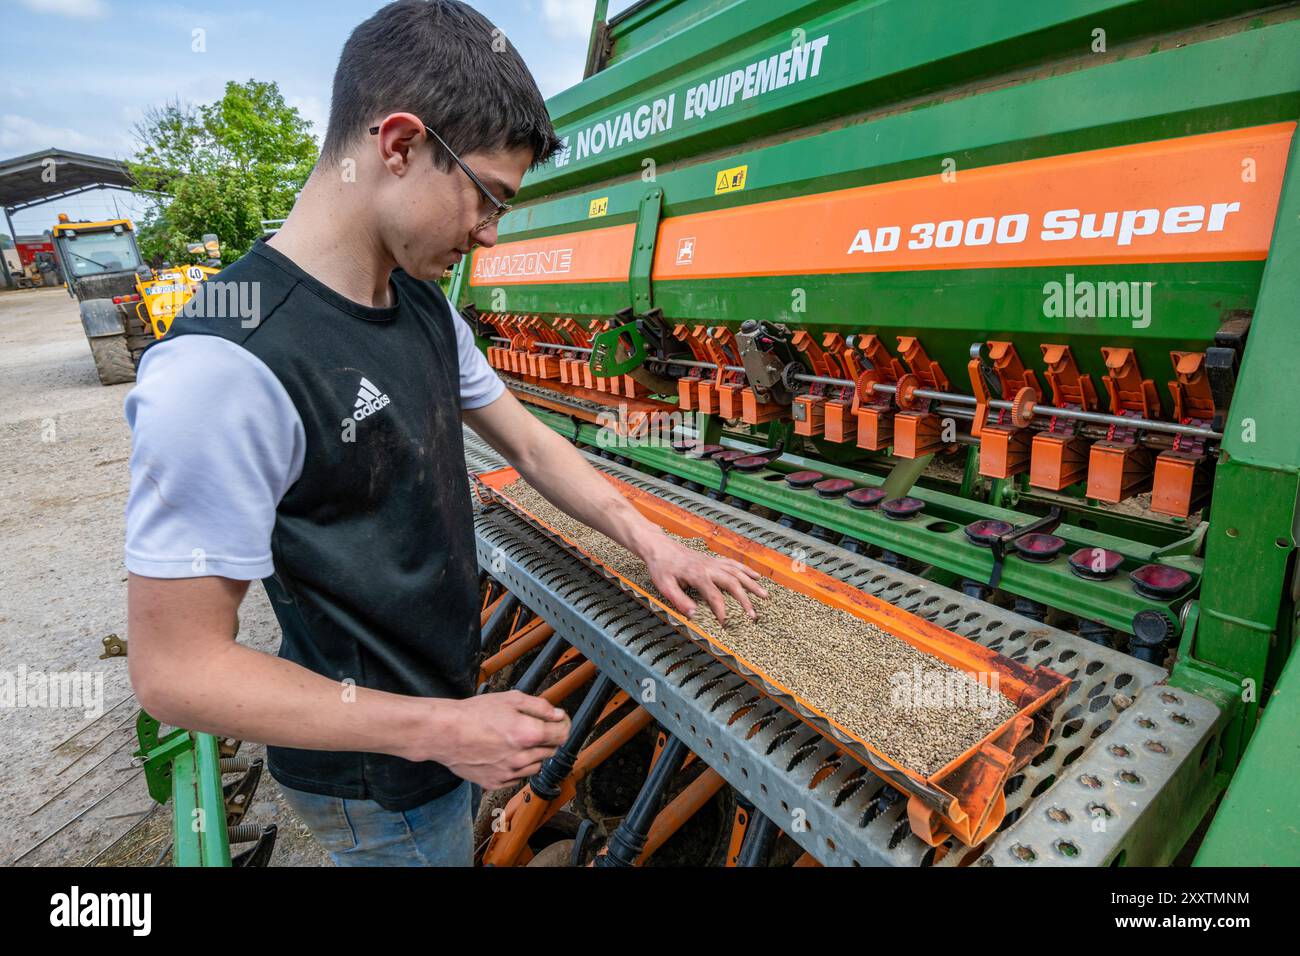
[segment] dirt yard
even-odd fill
[[[104,638],[113,633],[126,639],[126,576],[122,556],[130,435],[122,414],[129,385],[102,387],[97,379],[73,300],[60,289],[0,292],[0,444],[0,538],[0,707],[0,747],[7,769],[0,781],[0,865],[81,865],[107,850],[99,861],[150,865],[170,842],[171,812],[155,812],[123,843],[108,849],[154,806],[133,753],[135,706],[124,660],[99,660]],[[325,856],[283,800],[277,784],[265,773],[246,822],[278,824],[279,836],[271,865],[330,865]],[[101,675],[103,717],[91,726],[84,705],[49,707],[49,701],[21,699],[13,688],[41,686],[40,675],[77,673],[94,698]],[[241,611],[240,642],[274,653],[279,633],[261,587],[254,584]],[[246,744],[240,753],[262,756],[263,747]]]

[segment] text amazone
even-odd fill
[[[476,261],[473,274],[475,278],[499,278],[537,276],[569,273],[572,267],[573,248],[524,253],[508,253],[480,256]]]

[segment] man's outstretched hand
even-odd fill
[[[693,618],[698,606],[686,593],[685,588],[694,588],[704,599],[720,623],[726,623],[726,606],[724,592],[733,596],[752,620],[757,617],[749,594],[764,598],[768,596],[760,584],[758,573],[731,559],[694,551],[665,535],[661,535],[643,548],[641,553],[656,587],[681,613]]]

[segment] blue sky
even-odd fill
[[[206,104],[219,97],[227,80],[272,80],[322,136],[328,115],[330,84],[336,59],[351,29],[383,4],[374,0],[231,0],[184,3],[155,2],[151,0],[0,0],[0,159],[52,147],[125,159],[134,149],[132,129],[147,107],[177,100]],[[502,29],[521,52],[547,98],[580,81],[594,0],[470,0],[471,4]],[[127,192],[98,191],[16,213],[13,221],[19,234],[43,232],[62,210],[77,218],[101,217],[116,212],[138,217],[144,209]],[[610,0],[610,14],[629,6],[632,0]],[[201,30],[205,52],[194,52],[195,30]]]

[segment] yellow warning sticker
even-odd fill
[[[589,206],[589,211],[588,218],[594,218],[606,216],[608,209],[608,196],[591,200]]]
[[[746,183],[748,165],[744,165],[737,167],[718,171],[715,181],[715,195],[727,192],[744,190]]]

